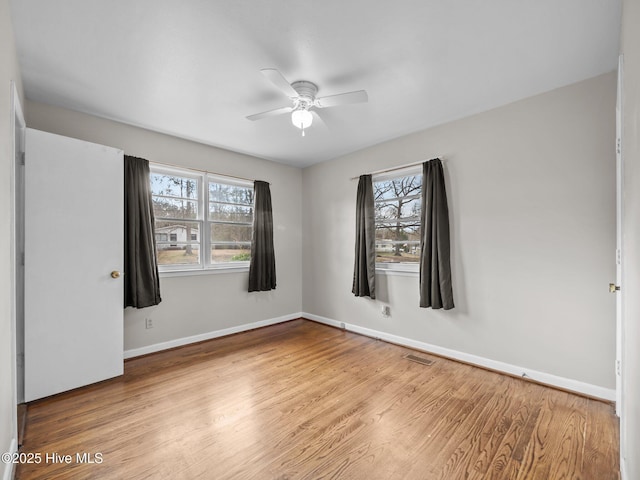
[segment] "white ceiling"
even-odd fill
[[[621,8],[621,0],[118,0],[12,0],[12,14],[26,95],[29,99],[73,109],[224,148],[303,167],[394,138],[614,70],[617,64]],[[259,71],[263,68],[278,68],[289,81],[307,80],[318,84],[320,97],[364,88],[369,93],[369,103],[334,107],[320,112],[328,128],[312,126],[303,139],[287,115],[251,122],[245,116],[291,104]]]

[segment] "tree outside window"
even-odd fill
[[[418,263],[420,254],[420,223],[421,201],[422,175],[417,174],[388,178],[374,179],[374,191],[376,234],[376,263],[384,264],[405,263]]]

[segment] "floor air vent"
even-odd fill
[[[413,354],[407,354],[402,357],[411,361],[415,362],[428,366],[432,365],[435,361],[426,358],[417,356]]]

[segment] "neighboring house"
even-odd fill
[[[167,242],[170,242],[168,247],[174,247],[183,246],[188,241],[199,242],[199,231],[195,229],[191,228],[189,232],[187,232],[188,228],[183,225],[171,225],[164,227],[157,227],[155,230],[155,237],[156,241],[159,246],[165,246]]]
[[[390,243],[377,243],[375,247],[376,251],[383,252],[392,252],[393,250],[393,245]]]

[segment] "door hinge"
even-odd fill
[[[616,249],[616,263],[617,265],[621,265],[621,251],[620,249]]]
[[[617,138],[616,145],[616,153],[619,154],[621,153],[621,139],[619,138]]]
[[[20,165],[25,165],[25,152],[21,152],[20,155]]]
[[[616,374],[617,376],[621,376],[621,362],[620,360],[616,360]]]

